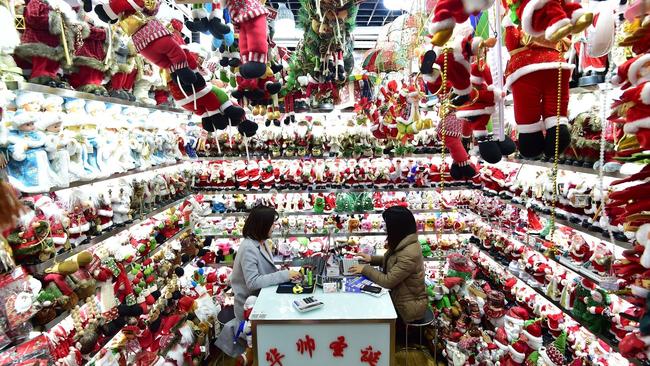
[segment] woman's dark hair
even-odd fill
[[[417,230],[416,222],[412,212],[405,207],[401,206],[391,206],[383,212],[382,216],[386,224],[387,238],[388,248],[393,251],[401,241],[407,236],[411,234],[415,234]]]
[[[243,237],[259,241],[263,241],[269,238],[269,232],[273,224],[278,218],[278,214],[274,208],[262,205],[260,205],[253,208],[246,219],[243,229]]]

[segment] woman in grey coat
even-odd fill
[[[272,250],[268,242],[278,215],[273,208],[265,206],[257,206],[252,209],[245,222],[243,230],[243,240],[240,245],[234,262],[230,282],[235,296],[234,307],[235,318],[226,324],[218,338],[216,344],[222,351],[231,357],[236,357],[245,351],[246,346],[245,339],[241,338],[236,340],[234,338],[240,323],[243,319],[243,307],[246,300],[249,296],[257,296],[262,288],[276,285],[301,277],[299,272],[287,270],[278,270],[273,261]]]

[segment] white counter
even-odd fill
[[[281,366],[332,366],[336,365],[353,366],[368,366],[369,362],[361,362],[363,351],[380,352],[375,366],[386,366],[393,365],[394,349],[394,329],[397,316],[389,294],[377,297],[361,293],[323,293],[319,287],[314,294],[295,295],[291,294],[277,294],[275,286],[261,290],[251,316],[257,364],[259,366],[280,366],[271,353],[274,348],[281,357]],[[305,313],[298,312],[291,303],[294,299],[313,296],[326,304],[322,308]],[[342,352],[342,356],[334,356],[335,343],[340,344],[340,337],[343,337],[347,345]],[[301,341],[312,339],[313,350],[310,358],[309,348],[300,352]]]

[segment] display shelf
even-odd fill
[[[212,190],[205,187],[193,187],[196,194],[201,194],[205,196],[210,196],[220,194],[286,194],[309,193],[367,193],[376,191],[387,192],[409,192],[432,191],[439,191],[442,187],[416,187],[396,188],[378,187],[361,188],[332,188],[318,189],[311,187],[304,189],[281,189],[279,188],[254,190],[222,189],[216,188]],[[443,191],[458,191],[479,188],[478,186],[474,187],[469,183],[461,183],[461,185],[451,186],[447,182]]]
[[[145,103],[133,102],[117,98],[100,96],[89,93],[80,92],[73,90],[52,87],[26,82],[16,82],[12,83],[7,83],[7,87],[12,90],[34,92],[51,95],[55,95],[63,97],[97,101],[108,103],[118,104],[126,106],[136,107],[184,114],[189,117],[189,112],[182,109],[164,106],[153,106]]]
[[[152,251],[146,255],[140,257],[128,264],[125,268],[126,271],[129,272],[134,264],[142,262],[144,259],[152,257],[170,244],[174,241],[178,239],[182,234],[189,231],[189,228],[186,227],[181,229],[180,231],[158,246]],[[59,315],[54,319],[43,326],[43,330],[46,332],[49,331],[65,319],[70,315],[70,310],[66,310]],[[82,308],[86,306],[85,302],[81,307]],[[99,288],[97,286],[96,290]]]
[[[506,162],[510,163],[514,163],[522,165],[529,165],[547,168],[553,168],[554,163],[552,162],[537,160],[514,158],[509,158]],[[568,164],[558,164],[558,169],[561,170],[571,171],[579,173],[598,175],[599,171],[595,169],[587,167],[570,165]],[[618,172],[607,172],[603,171],[603,176],[607,177],[616,178],[618,179],[628,177],[625,175],[621,174]]]
[[[320,216],[343,215],[363,215],[367,214],[372,215],[381,214],[385,209],[376,209],[373,211],[352,211],[340,212],[332,211],[330,212],[316,213],[312,211],[278,211],[279,216]],[[202,217],[246,217],[251,212],[227,212],[225,213],[212,213]],[[409,209],[413,214],[436,213],[448,213],[455,212],[455,209]]]
[[[183,198],[158,208],[146,214],[141,218],[133,221],[129,224],[124,226],[114,228],[91,239],[87,243],[79,245],[66,252],[57,255],[39,264],[29,265],[25,266],[28,271],[33,274],[38,273],[43,273],[48,268],[55,264],[63,261],[80,252],[91,248],[111,237],[140,224],[150,218],[165,211],[170,208],[180,205],[186,198]]]
[[[247,157],[246,155],[236,156],[200,156],[196,159],[192,160],[197,162],[206,161],[210,162],[215,161],[245,161],[253,159],[258,160],[296,160],[300,161],[321,160],[334,160],[339,159],[346,160],[353,159],[358,160],[367,159],[371,160],[376,159],[414,159],[439,157],[440,153],[424,153],[420,154],[415,153],[408,155],[393,155],[371,156],[352,157],[334,156],[313,156],[309,155],[303,156],[284,156],[272,157],[265,154],[259,155],[251,154]]]
[[[307,238],[330,237],[347,237],[358,236],[362,237],[369,236],[385,236],[386,232],[348,232],[326,233],[308,233],[289,232],[285,233],[273,233],[270,238],[306,237]],[[417,234],[424,235],[471,235],[467,232],[457,232],[450,230],[445,230],[441,231],[422,231]],[[235,239],[235,235],[214,234],[208,231],[206,231],[200,229],[194,231],[201,235],[212,237],[216,239],[223,239],[228,238]],[[241,239],[241,235],[237,235],[236,238]]]
[[[541,288],[531,286],[519,276],[514,274],[508,267],[502,264],[481,248],[473,244],[472,246],[499,267],[505,272],[518,279],[520,283],[524,284],[525,286],[534,291],[541,297],[547,301],[582,327],[587,332],[605,343],[615,352],[620,354],[618,347],[618,342],[600,334],[593,333],[588,328],[588,324],[576,318],[572,313],[572,312],[566,309],[547,295],[544,292]],[[632,359],[631,362],[639,366],[648,366],[647,363],[636,359]]]
[[[163,169],[175,167],[179,167],[188,162],[189,161],[179,161],[172,163],[153,166],[150,168],[141,170],[135,169],[120,173],[117,173],[104,178],[100,178],[92,180],[86,181],[81,181],[71,182],[68,187],[52,187],[49,191],[29,193],[23,193],[24,196],[32,196],[47,193],[55,192],[60,191],[92,185],[98,183],[107,181],[131,176],[149,172],[154,172]]]
[[[585,228],[578,224],[574,224],[568,220],[562,219],[555,217],[555,224],[560,225],[574,229],[574,230],[606,242],[613,242],[613,244],[625,249],[631,249],[633,246],[633,244],[629,242],[615,239],[611,240],[606,232],[604,232],[599,236],[600,233],[586,230]],[[496,197],[505,204],[511,205],[525,210],[528,209],[525,205],[517,203],[511,202],[510,200],[506,200],[500,197]],[[551,215],[543,213],[536,211],[538,215],[547,219],[550,219]]]
[[[598,287],[604,291],[609,291],[604,285],[607,279],[591,271],[572,262],[569,258],[562,256],[546,256],[544,252],[544,248],[540,246],[531,244],[526,240],[518,240],[517,236],[527,236],[523,233],[514,233],[509,235],[499,230],[496,235],[507,238],[512,241],[528,248],[542,255],[546,258],[563,267],[571,273],[580,277],[585,277],[595,283]],[[639,321],[639,319],[628,315],[627,318],[631,320]],[[629,302],[621,298],[621,301],[630,306]],[[617,282],[615,278],[613,282]],[[534,237],[532,234],[530,237]]]

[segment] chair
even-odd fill
[[[427,309],[423,318],[410,323],[406,323],[405,326],[406,335],[405,338],[405,346],[404,350],[406,351],[406,365],[408,366],[408,357],[409,345],[408,336],[410,327],[417,327],[419,331],[419,340],[420,346],[422,343],[422,328],[433,323],[434,319],[432,310],[427,308]]]

